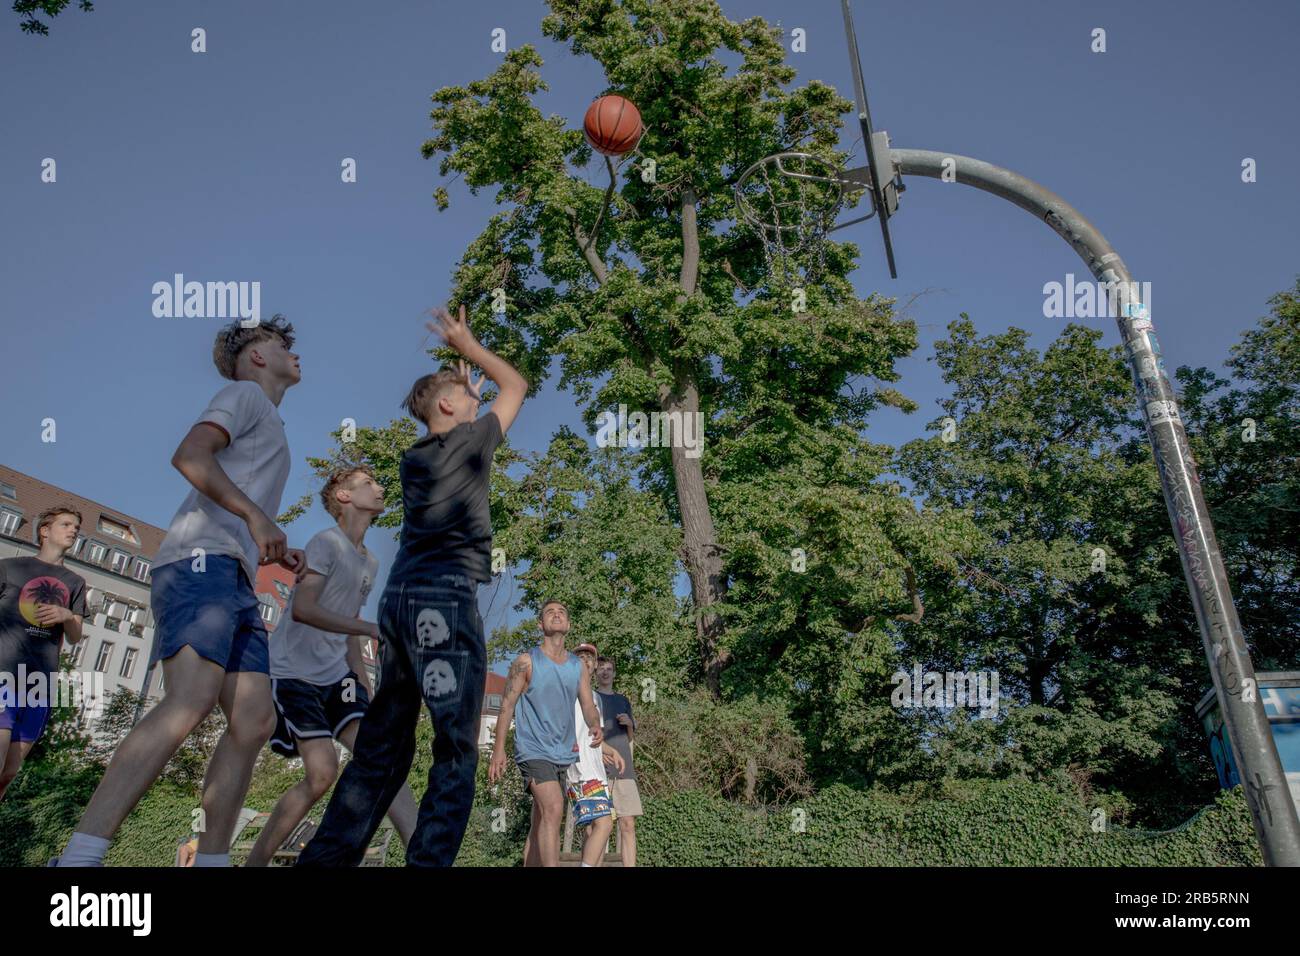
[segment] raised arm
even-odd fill
[[[503,433],[507,432],[515,419],[527,393],[528,385],[525,379],[509,362],[482,346],[474,337],[467,324],[465,305],[460,305],[456,318],[442,308],[434,309],[435,322],[430,322],[427,327],[472,364],[476,365],[497,385],[499,393],[491,408],[498,418]]]

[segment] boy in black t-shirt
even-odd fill
[[[358,730],[354,755],[340,778],[317,833],[299,856],[298,866],[357,865],[414,761],[416,725],[421,701],[430,709],[435,735],[427,788],[407,851],[408,866],[451,866],[462,840],[473,803],[479,717],[487,665],[483,626],[477,607],[477,585],[490,579],[491,535],[488,486],[494,451],[515,419],[527,392],[527,382],[510,364],[478,343],[469,331],[462,305],[457,319],[439,308],[428,328],[498,385],[499,394],[488,413],[479,418],[481,380],[471,381],[465,363],[417,379],[403,405],[429,432],[404,453],[400,466],[404,513],[399,549],[379,607],[379,630],[385,644],[378,690]]]
[[[36,533],[40,551],[35,557],[17,557],[0,560],[0,800],[17,775],[27,755],[41,735],[58,692],[59,652],[63,637],[75,644],[81,640],[86,584],[83,578],[63,566],[64,553],[75,543],[82,519],[78,511],[61,505],[44,511],[38,516]]]

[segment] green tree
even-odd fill
[[[883,403],[907,406],[906,399],[886,387],[851,389],[851,380],[894,381],[893,363],[916,345],[914,327],[893,317],[887,303],[858,300],[846,279],[857,253],[851,244],[827,244],[824,268],[802,281],[806,305],[795,314],[788,282],[770,275],[756,235],[736,225],[731,190],[739,173],[761,156],[798,147],[842,166],[846,155],[836,149],[842,115],[852,105],[819,81],[794,89],[780,30],[756,18],[733,24],[712,0],[552,0],[542,31],[603,68],[607,92],[626,96],[639,107],[647,130],[632,161],[603,165],[609,181],[602,189],[582,178],[593,152],[566,118],[543,115],[533,100],[544,89],[540,55],[529,45],[511,51],[488,78],[434,92],[433,135],[422,147],[425,157],[440,157],[440,173],[460,176],[472,192],[491,187],[504,207],[469,246],[456,271],[454,299],[469,305],[477,335],[517,364],[536,388],[558,355],[561,386],[575,391],[593,428],[601,411],[619,406],[683,416],[703,415],[710,440],[699,457],[677,442],[643,452],[643,486],[661,493],[667,514],[681,528],[681,558],[690,586],[699,673],[716,698],[723,693],[723,674],[748,638],[728,630],[728,592],[746,572],[732,557],[753,549],[754,521],[741,497],[764,480],[758,471],[785,466],[787,485],[812,479],[824,486],[852,473],[852,484],[833,493],[868,509],[870,466],[887,458],[858,438],[869,410]],[[903,558],[890,557],[883,581],[901,586]],[[825,477],[815,467],[831,453],[850,459]],[[507,295],[504,314],[492,312],[497,288]],[[444,209],[450,194],[441,186],[435,196]],[[907,594],[889,594],[891,603],[907,605]],[[722,485],[737,483],[730,498]]]
[[[588,640],[616,661],[621,681],[634,685],[648,678],[668,692],[674,687],[679,694],[692,677],[691,631],[673,587],[679,569],[680,531],[667,517],[661,498],[636,486],[633,461],[613,449],[591,449],[589,442],[561,427],[544,455],[530,456],[525,470],[517,480],[504,477],[496,501],[504,521],[496,527],[494,541],[516,567],[527,566],[514,577],[521,586],[515,609],[535,609],[552,596],[564,601],[571,611],[575,639]],[[510,657],[537,643],[537,623],[532,617],[494,636],[490,649],[496,657]]]
[[[23,18],[20,27],[24,33],[39,35],[49,35],[49,26],[38,17],[42,14],[51,19],[68,7],[73,0],[14,0],[12,10]],[[93,10],[93,0],[78,0],[78,7],[85,12]]]
[[[1293,289],[1270,298],[1271,313],[1243,335],[1226,363],[1234,380],[1223,379],[1206,368],[1177,370],[1182,412],[1221,550],[1227,567],[1240,620],[1256,670],[1295,669],[1300,640],[1300,477],[1300,280]]]
[[[968,511],[985,536],[986,548],[975,562],[985,580],[958,581],[927,621],[928,627],[908,630],[908,648],[918,659],[954,669],[995,669],[1010,710],[999,720],[968,720],[964,714],[938,718],[931,775],[1046,774],[1056,768],[1081,768],[1104,779],[1117,779],[1121,767],[1158,762],[1173,724],[1188,717],[1180,708],[1187,683],[1195,681],[1199,643],[1187,634],[1181,619],[1167,620],[1169,608],[1187,600],[1180,576],[1168,573],[1176,555],[1150,450],[1143,441],[1129,374],[1118,348],[1099,348],[1100,331],[1071,324],[1041,356],[1027,345],[1028,333],[1018,329],[979,338],[965,314],[937,347],[937,361],[954,393],[940,404],[951,423],[934,422],[935,438],[910,442],[899,451],[900,467],[926,499]],[[954,442],[942,439],[943,424],[956,427]]]

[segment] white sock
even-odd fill
[[[229,853],[212,854],[196,853],[193,865],[195,868],[202,867],[230,867]]]
[[[581,868],[582,867],[594,867],[594,865],[593,864],[589,864],[584,861],[580,863]]]
[[[79,832],[74,831],[58,861],[58,866],[85,867],[102,866],[104,857],[110,845],[111,840]]]

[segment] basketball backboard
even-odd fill
[[[843,171],[824,158],[800,151],[779,152],[756,161],[739,176],[734,191],[739,218],[761,236],[770,269],[789,267],[795,255],[810,251],[820,263],[824,235],[875,217],[879,219],[890,275],[898,278],[888,221],[898,210],[898,196],[905,188],[892,156],[887,132],[873,130],[849,0],[841,0],[858,120],[867,157],[867,165]],[[850,195],[867,204],[867,212],[845,221],[835,222]]]

